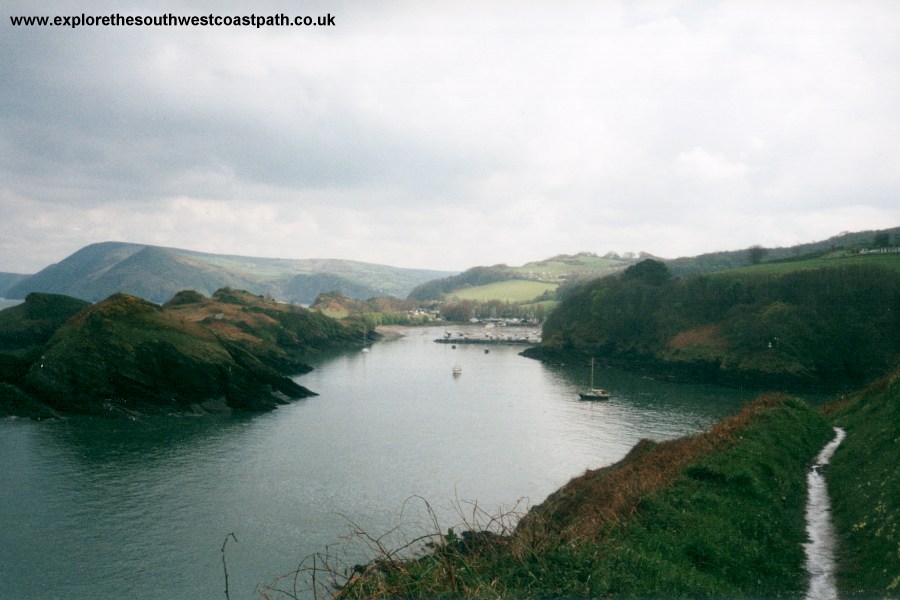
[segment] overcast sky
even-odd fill
[[[900,226],[900,1],[588,1],[228,2],[128,1],[37,2],[0,0],[0,271],[32,273],[92,242],[117,240],[223,253],[289,258],[346,258],[399,266],[455,270],[496,263],[516,265],[562,253],[628,251],[675,257],[753,245],[782,246],[827,238],[839,232]],[[334,14],[334,28],[13,28],[11,15],[94,14]]]

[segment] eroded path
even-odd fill
[[[828,464],[835,451],[846,435],[845,430],[835,427],[835,438],[822,449],[808,475],[808,497],[806,511],[807,533],[809,541],[804,544],[806,555],[806,568],[810,575],[810,582],[806,600],[834,600],[838,598],[835,576],[835,539],[830,511],[830,502],[823,467]]]

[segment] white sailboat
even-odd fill
[[[590,388],[584,391],[579,393],[579,397],[584,400],[608,400],[610,396],[609,392],[603,389],[597,388],[594,387],[594,360],[592,357],[591,362],[591,379]]]

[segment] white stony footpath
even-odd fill
[[[834,428],[835,438],[822,449],[808,475],[808,497],[806,509],[807,534],[809,541],[804,544],[806,555],[806,568],[810,575],[810,583],[805,600],[837,600],[838,596],[834,573],[835,567],[835,542],[830,512],[830,504],[825,477],[821,470],[823,466],[828,464],[835,451],[846,435],[842,428]]]

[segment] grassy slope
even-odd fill
[[[863,392],[852,396],[830,408],[832,423],[847,429],[847,437],[836,452],[828,472],[828,481],[832,502],[834,523],[839,540],[838,563],[838,582],[841,593],[847,596],[900,597],[900,457],[900,368]]]
[[[465,288],[454,291],[451,295],[459,299],[486,301],[496,299],[513,302],[525,302],[537,297],[547,291],[552,291],[558,288],[558,284],[526,280],[508,280],[475,287]]]
[[[285,398],[299,398],[312,394],[287,376],[310,370],[303,360],[308,353],[334,347],[361,345],[363,323],[346,325],[312,311],[272,301],[246,292],[224,289],[208,298],[196,292],[180,292],[164,308],[131,295],[116,294],[94,305],[59,295],[31,294],[24,303],[0,312],[0,351],[0,381],[7,385],[0,394],[0,410],[25,416],[36,414],[31,407],[42,402],[60,411],[93,413],[116,409],[152,413],[180,412],[206,400],[223,398],[232,409],[267,410],[285,402]],[[23,402],[30,395],[34,403]]]
[[[895,333],[900,297],[900,270],[885,265],[900,265],[900,255],[825,260],[829,268],[820,267],[817,260],[778,264],[779,273],[767,271],[771,266],[674,279],[656,287],[640,281],[614,277],[590,282],[566,297],[545,322],[542,345],[529,354],[554,360],[563,355],[606,358],[626,366],[651,368],[663,373],[735,385],[763,385],[774,389],[857,386],[881,376],[892,364],[899,350]]]
[[[533,262],[517,267],[508,267],[509,271],[519,274],[528,279],[514,279],[454,290],[448,295],[461,300],[527,302],[549,291],[554,292],[566,278],[599,277],[611,274],[622,270],[635,261],[628,259],[610,259],[587,254],[569,256],[559,256],[544,260]]]
[[[703,435],[663,443],[641,442],[623,462],[585,475],[573,481],[529,513],[511,537],[496,537],[478,543],[476,537],[444,536],[435,552],[413,562],[372,563],[366,572],[342,590],[345,597],[492,597],[502,598],[567,597],[770,597],[801,594],[806,584],[801,543],[805,540],[804,516],[806,467],[832,434],[825,420],[805,403],[780,396],[765,397]]]
[[[372,288],[364,297],[388,294],[403,297],[417,284],[452,274],[442,271],[400,268],[352,261],[324,259],[304,259],[292,260],[216,255],[172,248],[113,242],[88,245],[57,264],[52,265],[8,288],[9,297],[20,298],[32,291],[66,294],[96,302],[116,292],[125,292],[156,302],[165,302],[178,290],[193,289],[209,294],[221,287],[235,287],[300,302],[312,302],[315,296],[291,297],[289,288],[295,275],[330,274],[357,285],[357,289]]]
[[[877,264],[900,272],[900,254],[866,254],[832,258],[816,258],[792,261],[776,262],[764,262],[756,265],[737,268],[717,273],[714,275],[743,273],[752,274],[760,273],[771,274],[787,273],[802,270],[839,267],[858,264],[867,265]]]
[[[620,259],[606,258],[583,253],[578,255],[570,256],[562,255],[539,261],[531,262],[519,267],[511,267],[513,271],[535,277],[539,277],[547,279],[554,279],[560,276],[587,272],[595,273],[599,276],[613,273],[621,270],[634,262],[630,259]]]

